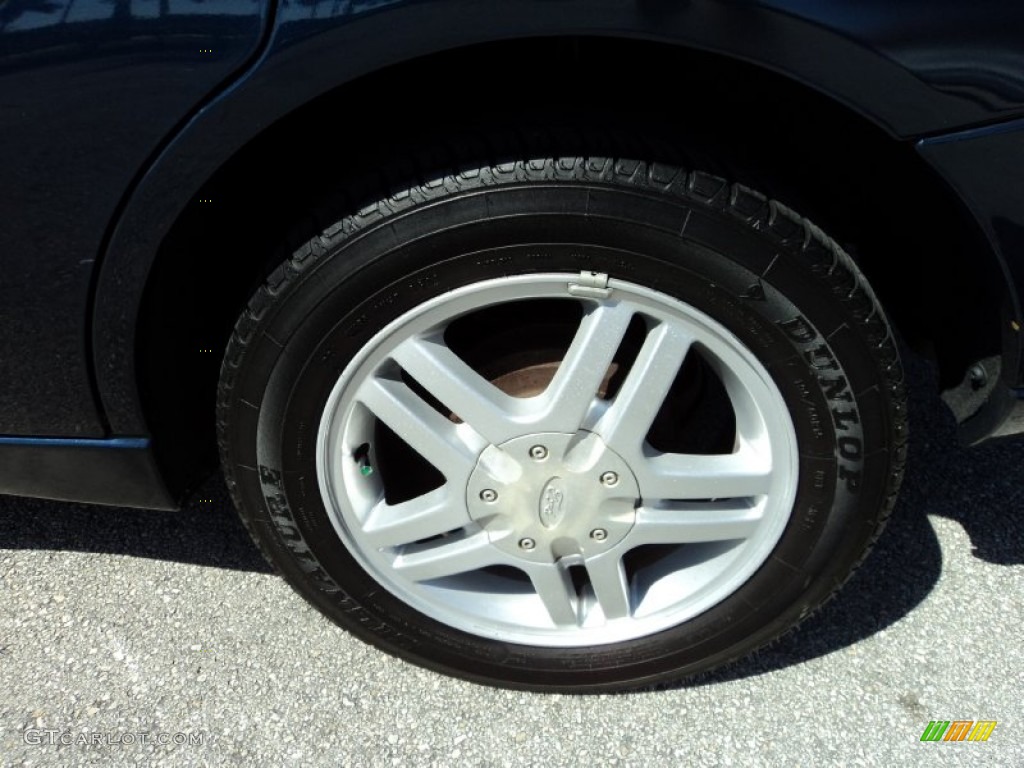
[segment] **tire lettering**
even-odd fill
[[[433,288],[439,283],[436,273],[432,273],[428,275],[419,277],[407,283],[407,288],[411,290],[421,290]]]
[[[795,380],[795,384],[799,390],[801,395],[803,399],[808,400],[811,398],[811,394],[810,389],[808,385],[804,379]]]
[[[818,381],[824,392],[826,398],[833,400],[842,400],[846,402],[852,402],[853,398],[852,394],[849,390],[847,378],[841,376],[837,378],[832,378],[821,376]]]
[[[282,487],[282,473],[260,464],[259,471],[261,484],[268,514],[284,545],[294,556],[297,564],[312,582],[325,593],[336,593],[341,591],[339,587],[320,565],[303,538],[299,529],[295,522]]]
[[[838,473],[840,480],[845,481],[846,489],[853,494],[859,491],[861,475],[860,471],[854,471],[847,469],[845,465],[840,464]]]
[[[812,530],[816,527],[821,516],[821,512],[816,505],[810,505],[803,517],[801,523],[801,527],[804,531],[808,531]]]
[[[499,257],[486,258],[478,261],[477,264],[481,266],[489,266],[499,264],[506,264],[513,261],[513,257],[509,256],[501,256]]]
[[[810,322],[800,314],[790,319],[777,322],[777,326],[789,340],[799,346],[803,358],[814,376],[822,394],[828,402],[836,435],[836,454],[840,487],[851,493],[859,492],[861,484],[861,472],[859,466],[863,459],[864,451],[860,427],[861,420],[849,382],[828,344],[824,341]],[[817,437],[822,437],[824,430],[817,412],[808,402],[807,409],[811,432]],[[806,401],[812,400],[806,384],[802,379],[796,379],[795,384]],[[815,487],[822,481],[815,477]]]
[[[820,438],[824,436],[825,432],[822,426],[822,421],[817,410],[813,405],[807,405],[808,420],[809,419],[812,431],[815,437]]]
[[[346,330],[346,335],[351,337],[356,335],[364,329],[368,322],[366,315],[361,315],[350,324]]]
[[[863,451],[861,440],[857,438],[845,436],[839,438],[837,442],[839,453],[842,457],[851,460],[861,460]]]
[[[399,298],[400,294],[397,292],[392,292],[386,296],[382,297],[373,303],[372,308],[374,311],[388,307],[396,302]]]
[[[815,348],[804,352],[804,356],[811,368],[818,371],[831,370],[838,370],[838,365],[827,346],[822,344]]]
[[[859,414],[854,410],[844,410],[837,407],[832,409],[833,419],[837,428],[844,431],[849,429],[851,424],[859,424]]]
[[[802,317],[799,316],[791,320],[779,323],[779,327],[783,330],[790,339],[799,343],[808,343],[814,340],[817,335],[812,326]]]
[[[813,475],[813,487],[818,490],[824,489],[825,485],[825,472],[822,470],[816,470]]]

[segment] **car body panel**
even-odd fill
[[[0,435],[101,437],[148,434],[136,382],[135,331],[144,289],[162,240],[216,170],[269,125],[323,94],[367,74],[439,52],[501,40],[563,36],[601,36],[653,41],[725,55],[786,76],[844,104],[901,141],[917,141],[920,153],[965,200],[993,246],[992,254],[1016,291],[1024,290],[1024,254],[1011,228],[1024,226],[1016,171],[986,148],[991,140],[1019,156],[1021,132],[977,135],[957,132],[1024,118],[1024,6],[995,0],[978,3],[914,0],[745,0],[510,0],[500,3],[446,0],[202,0],[8,0],[0,9],[0,168],[0,196],[20,213],[0,228],[0,248],[7,278],[0,282],[0,365],[11,372],[0,389]],[[1005,356],[1019,372],[1019,335],[1009,334]],[[1009,295],[1009,316],[1020,319],[1018,296]],[[1020,385],[1022,378],[1004,370],[1005,385]],[[108,450],[149,452],[149,444]],[[933,139],[958,133],[945,145]]]
[[[333,88],[381,68],[440,51],[495,40],[563,35],[610,35],[653,40],[723,53],[758,64],[808,84],[846,104],[898,137],[917,137],[1024,113],[1024,54],[1013,52],[1013,30],[1024,32],[1024,7],[986,1],[983,9],[964,3],[906,3],[870,2],[621,2],[617,0],[513,1],[497,5],[449,0],[402,2],[397,0],[286,2],[280,4],[271,41],[259,62],[182,130],[143,179],[119,221],[105,257],[97,295],[94,334],[97,384],[112,429],[134,434],[145,427],[129,358],[140,297],[158,245],[189,201],[220,164],[272,122]],[[938,66],[942,51],[951,46],[963,52],[955,66]],[[958,43],[965,27],[973,30],[972,45]],[[924,34],[917,35],[913,23],[928,19]]]
[[[5,373],[0,389],[0,434],[89,436],[98,438],[108,432],[91,380],[88,326],[96,270],[110,230],[139,172],[194,108],[247,60],[259,46],[270,8],[266,0],[6,0],[0,7],[0,193],[5,209],[0,234],[3,274],[0,285],[0,363]]]

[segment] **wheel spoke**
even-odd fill
[[[575,432],[582,424],[610,367],[633,316],[633,310],[628,305],[616,304],[599,304],[584,316],[567,352],[543,397],[545,404],[545,422],[542,427],[547,431]]]
[[[692,340],[673,325],[662,323],[649,332],[633,365],[611,405],[593,428],[610,446],[625,455],[637,455],[673,383],[688,352]]]
[[[768,463],[748,450],[732,454],[708,455],[682,454],[660,454],[633,465],[643,498],[648,503],[659,500],[668,500],[744,498],[766,494],[771,487],[772,477]]]
[[[499,444],[516,436],[515,399],[503,393],[480,375],[445,344],[441,333],[427,337],[414,337],[400,346],[392,355],[393,359],[423,387],[492,444]]]
[[[629,587],[621,559],[616,553],[609,552],[590,559],[585,563],[596,600],[607,620],[631,616],[632,612]]]
[[[504,559],[499,550],[491,546],[486,532],[480,532],[465,538],[456,538],[451,541],[441,541],[413,548],[397,556],[392,563],[397,574],[416,582],[440,578],[470,571],[501,563]]]
[[[771,401],[771,394],[766,383],[762,378],[742,364],[742,360],[733,350],[726,348],[718,352],[720,359],[708,358],[709,365],[722,382],[733,408],[737,437],[740,442],[757,450],[771,450],[766,443],[767,435],[765,420],[777,421],[778,413],[763,412],[757,404]]]
[[[678,544],[746,539],[755,533],[763,517],[762,510],[758,507],[709,503],[692,503],[688,504],[677,504],[666,507],[642,507],[638,509],[635,524],[628,537],[629,544],[636,546],[646,544]]]
[[[478,451],[466,443],[455,424],[445,418],[420,398],[406,385],[399,381],[377,377],[368,380],[360,390],[359,398],[368,409],[419,454],[437,468],[452,485],[461,485],[466,481],[475,463]]]
[[[552,620],[557,626],[572,627],[579,625],[578,598],[569,571],[556,564],[532,564],[526,571],[536,591]]]
[[[409,544],[433,536],[453,531],[467,525],[470,521],[467,509],[454,498],[448,487],[442,487],[400,504],[389,505],[382,499],[373,507],[363,525],[363,533],[369,545],[377,548]]]

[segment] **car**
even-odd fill
[[[909,441],[901,347],[930,356],[963,441],[975,444],[1024,432],[1021,299],[1024,283],[1024,5],[1000,2],[562,0],[557,3],[376,0],[8,0],[0,9],[2,131],[0,493],[172,511],[218,465],[253,540],[298,593],[348,632],[410,662],[481,683],[543,691],[614,691],[693,678],[771,644],[834,595],[871,549],[897,498]]]

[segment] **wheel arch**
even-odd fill
[[[565,36],[491,42],[416,58],[321,92],[297,105],[280,83],[252,77],[199,114],[147,174],[125,208],[102,265],[92,323],[98,389],[114,432],[150,431],[170,485],[180,490],[213,455],[212,404],[220,357],[237,314],[274,265],[345,206],[366,203],[404,180],[467,162],[490,162],[508,153],[511,140],[526,151],[575,151],[581,122],[606,116],[592,151],[682,152],[687,160],[763,189],[821,224],[832,235],[852,247],[901,331],[927,348],[936,345],[945,383],[952,385],[972,361],[999,352],[998,316],[990,316],[1001,284],[995,255],[988,270],[979,274],[975,254],[993,252],[952,193],[884,119],[869,120],[851,106],[764,66],[690,47],[624,38]],[[918,313],[899,312],[900,298],[922,286],[890,270],[893,238],[909,249],[929,299]],[[480,136],[505,113],[511,139],[463,143],[432,153],[429,144],[458,130]],[[557,118],[556,145],[531,146],[531,128],[551,122],[551,105],[568,103],[574,105]],[[496,99],[484,99],[459,75],[470,67],[492,70]],[[337,183],[340,174],[347,192],[309,219],[308,213]],[[815,179],[846,190],[831,197],[806,194]],[[983,328],[979,334],[964,334],[963,315],[973,313]],[[670,94],[652,71],[678,74]],[[680,102],[686,116],[682,123],[667,118]],[[390,162],[407,150],[416,156],[416,163]],[[935,270],[939,258],[960,266]],[[263,97],[266,111],[250,111]],[[910,202],[897,211],[884,203]],[[500,68],[510,58],[520,63],[514,68]],[[367,115],[366,104],[383,104]],[[813,125],[800,116],[814,113]]]

